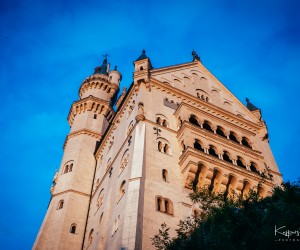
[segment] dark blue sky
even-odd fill
[[[145,48],[155,68],[190,61],[192,48],[197,51],[206,67],[244,103],[247,96],[256,106],[261,108],[269,129],[271,147],[285,181],[299,179],[298,147],[300,128],[299,108],[300,30],[300,2],[288,0],[240,1],[156,1],[96,1],[12,0],[8,1],[0,0],[0,45],[1,127],[3,133],[1,137],[1,191],[0,236],[2,249],[30,249],[44,217],[50,197],[49,192],[55,169],[59,168],[64,140],[69,130],[68,124],[66,119],[72,102],[78,99],[78,88],[85,77],[93,73],[94,67],[101,64],[104,52],[110,54],[109,60],[113,66],[117,65],[123,76],[122,86],[129,86],[132,80],[133,62]]]

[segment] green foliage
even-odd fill
[[[292,236],[299,242],[287,241],[278,241],[283,238],[287,240],[286,236],[275,235],[275,225],[278,227],[285,226],[287,230],[300,230],[300,183],[290,183],[288,182],[279,187],[274,188],[273,195],[261,200],[256,191],[250,190],[249,194],[243,199],[233,192],[225,198],[224,194],[216,193],[212,193],[206,189],[199,189],[190,194],[190,197],[193,202],[198,204],[201,212],[197,218],[193,217],[184,221],[180,221],[176,231],[177,237],[171,239],[168,226],[164,223],[158,234],[151,239],[156,249],[166,250],[205,249],[211,250],[218,249],[226,250],[259,249],[295,249],[300,243],[300,236]]]

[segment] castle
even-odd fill
[[[221,83],[205,68],[196,52],[192,53],[193,58],[191,62],[154,69],[144,50],[134,63],[133,82],[128,90],[124,88],[117,100],[122,75],[115,67],[112,71],[106,57],[100,67],[96,67],[94,73],[83,81],[79,89],[79,100],[72,103],[68,118],[71,129],[64,142],[64,153],[59,171],[55,174],[51,191],[51,200],[44,220],[32,249],[154,249],[150,239],[155,235],[163,222],[168,225],[173,233],[180,219],[184,219],[197,212],[198,207],[189,200],[188,194],[197,187],[208,186],[211,190],[227,192],[232,189],[238,194],[245,196],[250,188],[255,188],[262,197],[270,195],[273,187],[281,183],[282,179],[269,145],[267,127],[262,118],[261,111],[248,100],[246,107]],[[266,176],[262,184],[258,185],[262,179],[262,173]]]

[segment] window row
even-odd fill
[[[197,139],[195,139],[194,144],[194,148],[205,153],[218,158],[225,161],[233,164],[259,174],[258,168],[257,164],[251,161],[250,164],[247,164],[244,159],[240,156],[234,157],[227,151],[220,151],[218,152],[215,146],[211,145],[210,144],[208,148],[205,148],[201,142]]]
[[[232,141],[240,144],[252,149],[252,146],[249,139],[245,137],[244,136],[240,138],[235,132],[231,131],[227,132],[225,129],[220,126],[213,126],[209,121],[205,120],[202,123],[195,115],[191,115],[189,119],[189,122],[193,124],[206,130],[219,135]]]

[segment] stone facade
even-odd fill
[[[170,233],[174,234],[179,220],[192,215],[197,206],[192,204],[187,196],[195,187],[208,186],[211,190],[227,192],[230,188],[240,195],[245,195],[250,188],[257,188],[261,197],[270,194],[273,186],[281,183],[282,179],[268,143],[268,132],[259,110],[247,100],[247,108],[221,83],[204,67],[197,54],[193,51],[193,61],[173,66],[153,69],[150,60],[144,52],[134,63],[134,81],[128,91],[124,90],[116,102],[116,111],[112,108],[122,76],[116,69],[110,71],[106,59],[101,66],[96,68],[93,75],[84,80],[79,91],[80,100],[73,103],[68,118],[71,130],[64,143],[64,154],[59,172],[55,175],[51,189],[52,197],[48,210],[34,245],[35,249],[153,249],[150,238],[154,236],[163,222],[172,228]],[[267,176],[260,185],[262,172]]]

